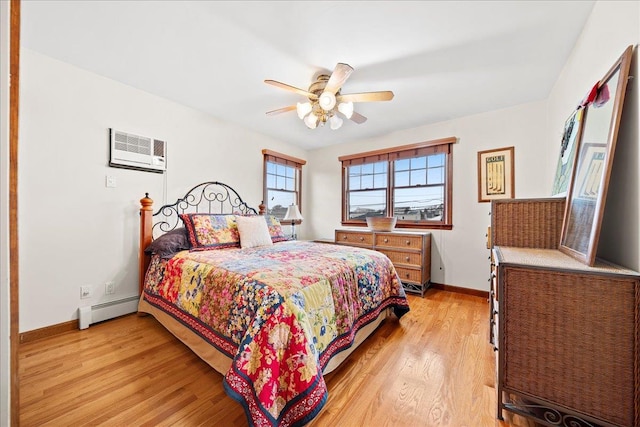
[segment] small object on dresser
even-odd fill
[[[397,219],[396,217],[383,217],[366,217],[367,224],[370,230],[375,231],[392,231],[395,227]]]

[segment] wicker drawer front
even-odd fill
[[[491,323],[491,337],[492,339],[490,343],[493,345],[494,352],[499,350],[499,326],[498,319],[499,318],[495,317],[495,321]]]
[[[336,243],[341,243],[350,245],[371,246],[373,245],[373,235],[370,233],[348,232],[342,231],[336,231]]]
[[[498,302],[495,298],[495,294],[493,288],[489,294],[489,302],[490,312],[489,321],[490,325],[489,334],[489,343],[494,347],[492,348],[497,352],[499,344],[499,331],[499,321]]]
[[[634,368],[637,356],[635,344],[638,328],[638,285],[634,278],[624,279],[602,275],[518,268],[506,268],[499,273],[504,286],[500,302],[500,326],[505,335],[504,348],[500,348],[506,362],[503,378],[505,388],[528,393],[567,408],[575,408],[614,425],[627,426],[637,425],[634,416],[639,402],[633,398],[639,378]]]
[[[400,267],[395,267],[401,280],[404,281],[412,282],[420,284],[422,283],[422,277],[421,270],[417,270]]]
[[[411,265],[420,268],[422,264],[421,262],[422,258],[422,254],[414,252],[403,252],[387,250],[379,250],[379,252],[383,253],[388,256],[395,265],[400,264]]]
[[[422,236],[407,235],[389,234],[376,234],[376,240],[375,244],[379,247],[386,247],[401,248],[405,249],[409,248],[412,249],[421,250],[423,245],[422,244],[423,239]]]

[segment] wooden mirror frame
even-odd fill
[[[629,46],[597,85],[597,95],[584,109],[577,155],[569,187],[559,250],[564,253],[590,266],[594,266],[609,183],[629,73],[633,46]],[[618,79],[615,90],[603,104],[611,102],[612,110],[606,140],[602,141],[590,139],[589,125],[599,124],[596,117],[596,103],[613,89],[606,85],[617,75]],[[585,185],[590,181],[592,191],[585,191]],[[589,121],[590,113],[593,118]],[[591,173],[595,170],[596,174]]]

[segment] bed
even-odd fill
[[[206,182],[196,186],[175,202],[153,211],[153,202],[147,195],[141,200],[140,219],[140,290],[139,313],[151,314],[166,328],[223,376],[225,392],[243,405],[250,426],[297,426],[306,424],[317,415],[327,400],[327,389],[323,376],[332,371],[390,314],[400,318],[410,310],[400,279],[392,263],[384,254],[367,249],[287,239],[278,219],[249,207],[232,187],[219,182]]]

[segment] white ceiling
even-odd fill
[[[232,1],[22,1],[22,42],[25,47],[270,136],[308,149],[383,135],[399,130],[547,98],[592,9],[594,1]],[[355,70],[342,89],[342,93],[390,90],[396,94],[391,102],[356,103],[356,111],[369,118],[361,125],[346,120],[342,128],[333,132],[328,125],[311,131],[292,112],[268,117],[265,112],[304,101],[303,96],[262,83],[266,79],[274,79],[306,90],[318,71],[332,71],[337,62],[349,63]]]

